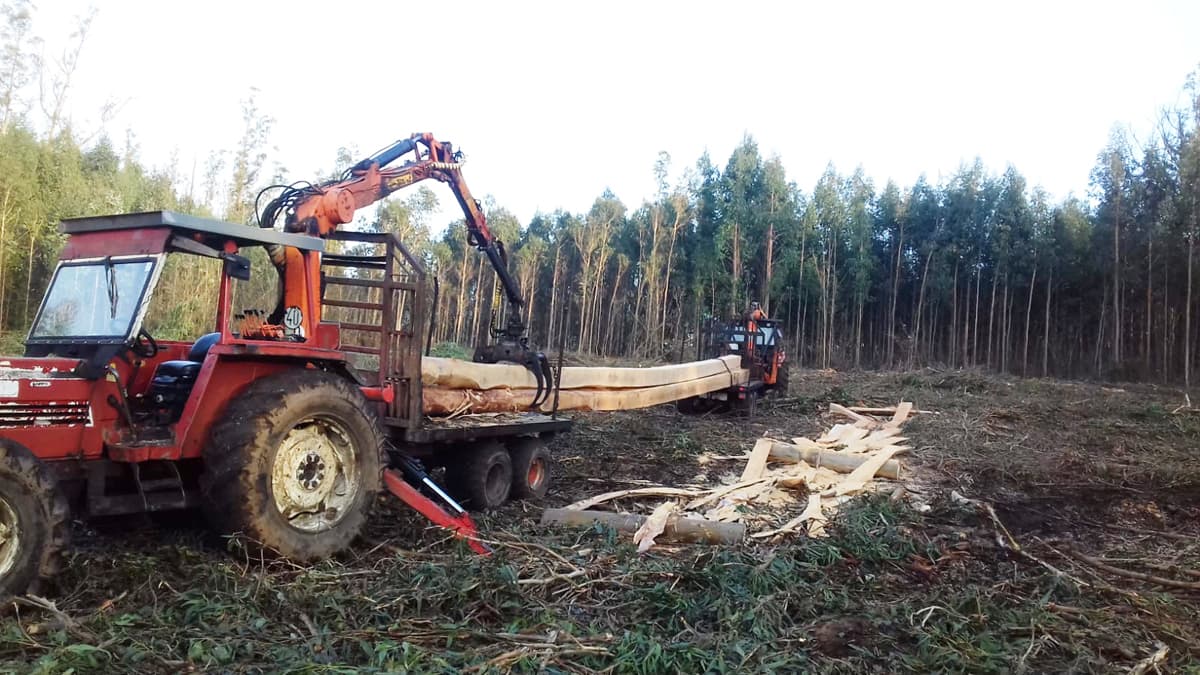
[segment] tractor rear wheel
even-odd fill
[[[511,497],[515,499],[541,499],[547,494],[550,483],[550,462],[551,454],[543,439],[536,437],[520,437],[509,442],[513,479]]]
[[[489,441],[464,449],[453,463],[447,465],[447,483],[455,497],[464,501],[466,505],[475,510],[485,511],[499,508],[510,498],[513,484],[513,462],[507,449],[499,442]]]
[[[381,486],[386,451],[377,415],[358,389],[343,378],[315,370],[297,370],[269,376],[252,384],[230,403],[226,415],[213,429],[205,458],[206,468],[201,477],[202,502],[209,522],[222,534],[243,533],[256,548],[301,562],[319,561],[345,549],[359,533]]]
[[[69,506],[47,467],[22,445],[6,439],[0,439],[0,602],[7,602],[10,597],[28,592],[36,592],[60,570],[62,553],[66,547],[69,530]]]

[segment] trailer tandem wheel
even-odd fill
[[[497,441],[486,441],[462,449],[453,462],[447,465],[447,482],[453,494],[475,510],[493,510],[504,504],[511,495],[513,483],[513,461],[504,445]]]
[[[551,454],[544,440],[537,436],[515,438],[508,442],[513,469],[512,499],[541,499],[547,494],[550,483],[550,462]]]

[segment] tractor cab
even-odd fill
[[[0,440],[14,441],[60,470],[66,483],[77,477],[88,486],[90,512],[107,513],[191,506],[180,466],[200,458],[211,424],[219,420],[230,397],[261,377],[299,365],[334,370],[344,367],[336,325],[320,322],[320,306],[284,307],[287,320],[275,328],[265,321],[283,298],[249,283],[252,256],[266,265],[262,288],[275,288],[276,272],[268,262],[269,250],[284,248],[311,264],[303,268],[317,287],[322,239],[243,226],[163,211],[65,220],[60,229],[68,238],[28,335],[23,356],[0,359]],[[191,336],[154,315],[170,316],[186,304],[203,307]],[[155,483],[156,466],[169,478],[165,496],[142,489]],[[135,494],[119,488],[133,469]],[[114,483],[127,502],[109,497]],[[234,312],[235,300],[252,308]]]

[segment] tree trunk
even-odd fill
[[[466,294],[468,286],[467,272],[470,256],[469,257],[470,248],[465,246],[460,268],[459,281],[459,291],[457,304],[456,308],[457,314],[455,325],[454,342],[461,344],[463,341],[462,333],[467,314],[466,307]]]
[[[969,366],[969,355],[971,331],[970,329],[971,323],[971,278],[968,272],[967,277],[967,285],[964,295],[963,334],[961,350],[961,362],[963,367]]]
[[[922,277],[918,301],[914,323],[912,346],[910,350],[910,366],[916,365],[916,352],[919,346],[921,332],[922,316],[924,301],[929,269],[934,250],[932,246],[927,254],[922,273]]]
[[[1049,341],[1050,335],[1051,299],[1053,283],[1053,274],[1054,268],[1052,264],[1049,269],[1049,277],[1047,281],[1046,287],[1045,311],[1043,333],[1043,346],[1042,373],[1043,377],[1048,377],[1048,371]]]
[[[770,296],[772,276],[775,231],[773,222],[768,226],[765,274],[765,283],[762,292],[763,297],[762,304],[763,311],[769,316],[771,316],[770,303]]]
[[[735,220],[733,228],[733,240],[732,263],[730,307],[730,314],[736,316],[739,312],[739,289],[741,273],[741,257],[740,226]]]
[[[7,288],[5,281],[8,237],[6,233],[6,228],[9,217],[9,212],[8,208],[11,195],[11,187],[7,187],[5,191],[3,202],[0,206],[0,332],[6,327],[5,318],[5,300]]]
[[[547,347],[559,344],[559,341],[555,340],[556,334],[557,321],[560,310],[559,294],[561,265],[560,260],[562,248],[562,243],[560,242],[556,249],[552,274],[552,284],[550,305],[546,336],[546,343]],[[558,327],[560,331],[563,327]]]
[[[1113,281],[1113,321],[1112,354],[1114,365],[1119,365],[1122,358],[1121,347],[1121,336],[1122,332],[1120,283],[1121,279],[1120,256],[1120,185],[1118,185],[1116,199],[1116,208],[1114,220],[1114,258]]]
[[[1192,359],[1191,344],[1191,320],[1193,276],[1194,240],[1194,231],[1188,233],[1187,238],[1188,255],[1187,260],[1187,271],[1186,275],[1187,283],[1185,306],[1184,349],[1184,379],[1185,391],[1190,392],[1190,367]]]
[[[997,270],[993,269],[992,280],[993,281],[989,309],[988,333],[987,340],[986,357],[987,359],[986,364],[988,368],[994,368],[992,358],[993,354],[995,307],[996,293],[998,285],[999,275]]]
[[[894,258],[893,281],[892,285],[891,302],[889,313],[889,342],[887,352],[887,356],[889,367],[894,367],[894,347],[896,340],[895,324],[899,285],[904,236],[904,227],[901,221],[899,228],[899,235]]]
[[[952,294],[951,318],[949,323],[948,340],[947,348],[948,350],[946,362],[952,365],[957,357],[958,296],[958,289],[957,284],[960,261],[956,259],[953,277]]]
[[[1142,345],[1144,368],[1145,372],[1143,376],[1149,376],[1152,367],[1151,344],[1151,330],[1153,314],[1152,298],[1153,294],[1153,230],[1151,227],[1149,237],[1147,259],[1147,273],[1144,334]]]
[[[972,328],[972,338],[971,365],[978,363],[978,351],[977,346],[979,331],[980,299],[981,276],[982,270],[981,260],[977,260],[976,273],[974,322]]]
[[[29,244],[29,248],[27,260],[27,282],[25,288],[25,293],[23,313],[23,325],[28,325],[30,322],[30,307],[33,288],[32,278],[34,262],[35,245],[37,240],[35,232],[31,232]]]
[[[1024,335],[1024,341],[1022,355],[1022,376],[1028,375],[1028,356],[1032,303],[1037,274],[1037,266],[1035,258],[1033,270],[1030,282],[1025,320]]]

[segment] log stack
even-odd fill
[[[566,367],[562,370],[558,406],[558,410],[609,411],[643,408],[729,388],[748,382],[748,372],[740,367],[740,357],[733,355],[701,361],[645,368],[597,367]],[[537,391],[534,375],[523,367],[510,364],[483,364],[453,359],[425,357],[422,362],[423,406],[426,416],[444,416],[477,413],[518,412],[528,410]],[[549,412],[554,404],[552,398],[541,406],[543,411]]]

